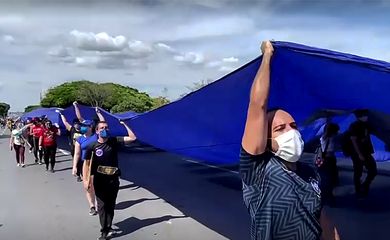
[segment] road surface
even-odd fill
[[[229,239],[242,240],[249,239],[249,220],[247,212],[242,202],[240,179],[234,171],[227,171],[198,164],[184,158],[164,152],[138,153],[122,152],[119,157],[123,175],[115,213],[114,226],[119,232],[115,239],[164,240],[210,240]],[[57,153],[56,173],[46,172],[43,166],[33,164],[32,154],[26,153],[27,168],[17,168],[13,153],[8,149],[8,136],[0,136],[0,198],[0,239],[34,240],[39,239],[67,240],[72,239],[96,239],[99,234],[98,216],[88,216],[88,205],[83,192],[81,183],[77,183],[71,172],[71,157],[61,152]],[[390,176],[377,176],[369,198],[363,201],[356,201],[353,194],[352,175],[351,171],[341,171],[341,186],[336,189],[338,202],[335,207],[326,209],[339,228],[342,239],[361,240],[371,239],[388,240],[387,229],[390,224]]]

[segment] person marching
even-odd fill
[[[39,118],[33,118],[33,125],[30,129],[30,135],[32,135],[33,139],[33,151],[35,159],[35,163],[38,163],[40,166],[42,163],[43,154],[42,149],[39,148],[39,139],[43,132],[43,127]]]
[[[72,175],[78,177],[78,182],[82,182],[81,178],[82,172],[83,162],[85,158],[85,151],[87,146],[92,142],[97,142],[97,135],[93,132],[94,126],[94,122],[91,120],[83,120],[81,123],[80,131],[83,135],[78,138],[75,144],[74,152],[73,161]],[[86,191],[86,197],[89,204],[89,215],[93,216],[97,214],[95,203],[96,200],[93,185]],[[105,119],[98,108],[95,108],[96,113],[100,121],[105,121]],[[61,115],[63,114],[57,109],[57,112]],[[60,116],[62,118],[66,120],[66,116]]]
[[[14,129],[11,134],[10,141],[10,147],[11,151],[15,150],[17,166],[25,167],[25,146],[26,140],[23,135],[24,135],[25,131],[33,124],[31,123],[20,128]]]
[[[128,136],[124,137],[110,137],[110,132],[107,122],[99,122],[96,127],[96,133],[98,136],[98,140],[92,143],[87,147],[83,169],[83,175],[84,187],[88,190],[91,186],[93,184],[95,191],[101,228],[101,236],[97,239],[108,239],[113,233],[111,228],[114,215],[114,210],[117,196],[119,189],[119,182],[120,170],[118,167],[118,143],[128,143],[133,141],[137,138],[132,131],[123,121],[119,122],[127,129]]]
[[[239,172],[242,180],[243,198],[251,219],[250,235],[252,240],[282,240],[286,239],[297,240],[338,239],[337,231],[324,214],[321,203],[321,194],[318,184],[319,178],[314,169],[299,161],[304,148],[304,143],[299,132],[298,127],[293,117],[287,112],[280,109],[268,109],[268,102],[271,79],[271,65],[274,49],[270,41],[264,41],[261,46],[263,54],[260,66],[251,87],[248,109],[240,156],[240,167]]]
[[[27,142],[29,146],[29,152],[32,153],[33,149],[34,142],[33,139],[33,135],[31,133],[31,128],[33,124],[32,123],[32,118],[27,118],[26,123],[26,125],[30,125],[29,126],[26,130],[27,138]]]
[[[67,131],[69,131],[70,135],[70,139],[69,144],[71,148],[71,155],[73,159],[75,152],[75,144],[78,138],[83,135],[81,132],[81,122],[84,120],[80,112],[77,101],[76,100],[73,104],[75,111],[75,112],[77,119],[73,119],[73,125],[70,124],[60,110],[56,110],[56,112],[60,114],[61,118],[62,121]],[[77,173],[77,181],[79,182],[83,181],[81,179],[81,171],[80,171],[78,172]],[[78,168],[81,169],[81,168],[82,167]]]
[[[45,128],[44,126],[43,132],[39,139],[39,146],[41,150],[43,147],[44,159],[46,166],[46,171],[48,171],[49,169],[49,158],[51,167],[50,170],[53,173],[54,173],[55,160],[57,148],[57,136],[61,136],[61,132],[58,124],[53,125],[51,121],[47,120],[45,123]]]

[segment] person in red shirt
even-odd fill
[[[43,132],[39,139],[39,146],[41,150],[43,147],[44,159],[46,166],[46,171],[50,170],[49,169],[49,158],[51,167],[50,171],[54,174],[55,159],[57,147],[57,136],[60,136],[61,132],[57,123],[54,127],[50,120],[49,120],[45,122],[45,127],[43,128]]]
[[[30,129],[30,135],[32,135],[33,141],[33,151],[35,158],[35,163],[37,163],[41,165],[42,163],[43,154],[41,149],[39,147],[39,139],[43,132],[43,127],[39,118],[34,118],[33,121],[33,125]],[[39,158],[39,163],[38,161]]]

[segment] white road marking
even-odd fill
[[[63,149],[58,149],[58,152],[59,150],[62,154],[66,155],[70,155],[72,154],[68,151]]]
[[[229,172],[235,174],[239,174],[239,172],[237,171],[235,171],[224,168],[216,166],[203,163],[187,159],[184,159],[185,161],[201,165],[206,166],[212,168],[218,169],[220,170]]]

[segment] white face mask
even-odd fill
[[[293,129],[286,132],[275,138],[275,140],[278,144],[279,147],[275,155],[279,157],[288,162],[297,162],[301,156],[304,148],[304,143],[298,130]]]

